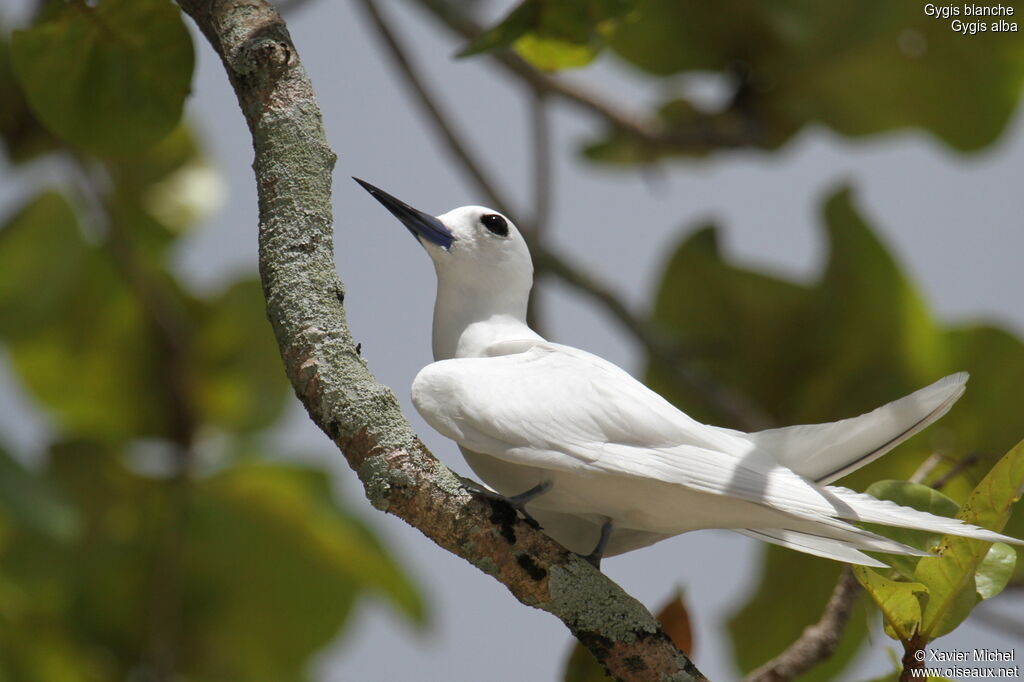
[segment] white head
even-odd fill
[[[434,348],[436,357],[454,357],[462,335],[470,325],[492,321],[491,326],[516,322],[525,327],[526,310],[533,279],[532,261],[525,241],[515,226],[508,218],[494,210],[478,206],[462,206],[435,218],[360,180],[355,180],[405,225],[432,258],[438,278],[438,291],[435,305]]]

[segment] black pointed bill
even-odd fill
[[[447,250],[451,247],[455,237],[441,221],[434,217],[410,206],[398,199],[374,186],[358,178],[352,177],[356,181],[396,217],[400,220],[415,237],[424,239]]]

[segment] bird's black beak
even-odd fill
[[[352,177],[356,181],[396,217],[400,220],[415,237],[422,238],[447,250],[450,248],[455,238],[449,229],[438,219],[410,206],[389,194],[358,178]]]

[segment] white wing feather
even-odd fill
[[[847,422],[856,427],[844,446],[817,461],[813,447],[826,441],[829,424],[805,432],[746,434],[697,423],[622,370],[596,356],[558,344],[539,342],[523,345],[521,352],[493,357],[446,360],[426,366],[415,379],[411,396],[418,410],[432,427],[470,450],[519,465],[546,470],[555,482],[552,491],[537,499],[553,511],[611,518],[617,526],[655,533],[673,534],[706,527],[753,529],[779,543],[813,553],[836,552],[837,542],[889,552],[916,553],[910,548],[858,529],[839,519],[899,526],[1021,544],[1013,538],[843,489],[819,485],[808,478],[854,458],[850,454],[861,446],[877,452],[892,436],[875,438],[871,430],[887,428],[888,420],[870,415]],[[926,421],[936,419],[962,391],[963,378],[955,376],[926,389],[929,401],[921,401]],[[804,443],[789,457],[773,451],[787,439]],[[902,434],[920,428],[912,417],[898,425]],[[799,474],[779,461],[798,467]]]
[[[946,377],[914,393],[880,407],[869,413],[853,418],[824,424],[802,425],[779,428],[749,434],[749,438],[757,445],[775,454],[781,463],[800,474],[817,482],[827,484],[879,458],[944,415],[964,392],[969,375],[965,371]]]

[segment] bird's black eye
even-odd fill
[[[507,222],[502,216],[495,214],[485,214],[480,219],[481,223],[491,232],[496,235],[503,237],[508,236],[509,230]]]

